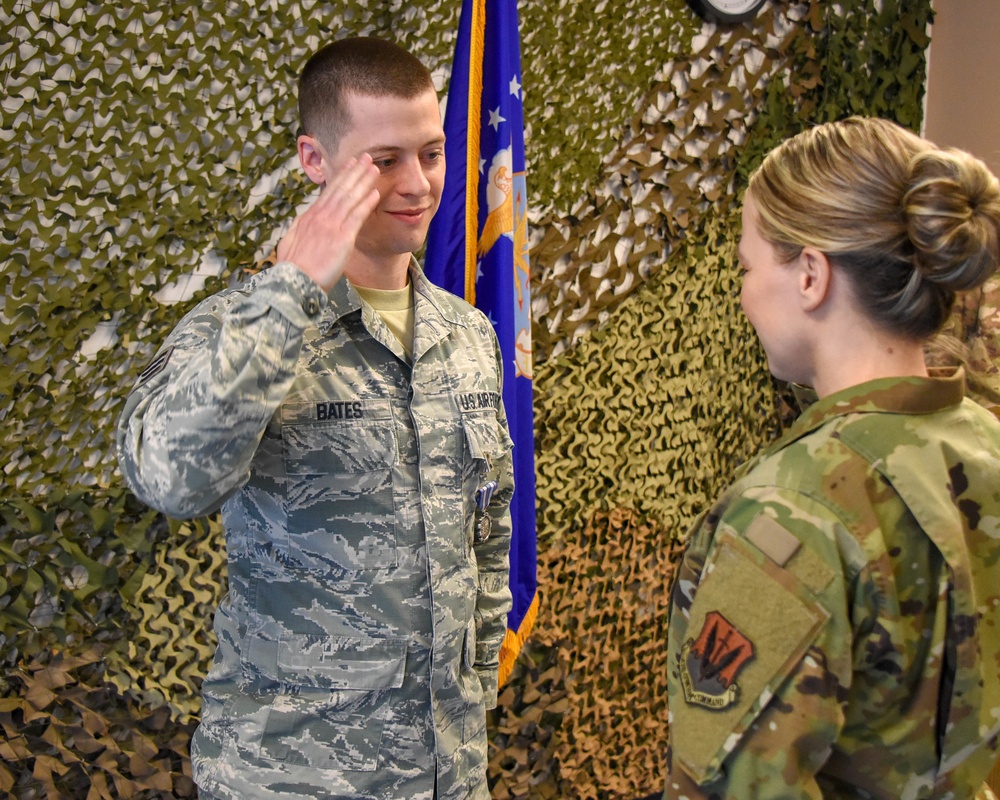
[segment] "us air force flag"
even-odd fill
[[[516,0],[464,0],[450,83],[445,118],[447,174],[442,200],[429,234],[425,268],[428,278],[477,306],[489,317],[497,332],[504,360],[504,399],[514,450],[515,489],[511,509],[513,531],[510,557],[513,604],[500,657],[500,683],[505,681],[537,614],[535,496],[532,391],[532,363],[522,93]]]

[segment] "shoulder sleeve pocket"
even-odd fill
[[[724,533],[695,595],[689,616],[687,631],[678,652],[671,652],[670,675],[671,745],[675,760],[700,784],[716,779],[727,756],[738,748],[743,735],[798,664],[829,615],[801,581],[732,533]]]

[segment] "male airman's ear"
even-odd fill
[[[297,140],[297,147],[300,163],[307,177],[315,183],[322,185],[326,183],[325,169],[326,165],[326,154],[322,146],[316,138],[302,133]]]
[[[803,311],[814,311],[820,307],[828,297],[831,289],[832,267],[826,254],[815,248],[805,246],[798,256],[798,285]]]

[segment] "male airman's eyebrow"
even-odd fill
[[[377,144],[365,149],[369,153],[392,153],[406,149],[398,145],[382,144]],[[430,140],[422,145],[419,149],[425,149],[429,147],[443,146],[445,142],[445,137],[441,136]]]

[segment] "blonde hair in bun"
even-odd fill
[[[982,162],[965,152],[941,149],[894,123],[883,119],[854,117],[806,130],[774,148],[751,178],[749,188],[759,213],[761,232],[783,259],[792,260],[806,245],[819,249],[849,276],[859,302],[873,322],[920,341],[931,337],[944,325],[953,304],[956,292],[981,286],[1000,266],[1000,185]]]
[[[910,186],[903,199],[903,206],[908,224],[908,235],[915,248],[915,267],[925,278],[957,290],[971,289],[985,282],[997,268],[997,253],[1000,248],[1000,231],[997,221],[1000,216],[1000,187],[997,180],[980,161],[962,150],[932,150],[916,156],[912,165]]]

